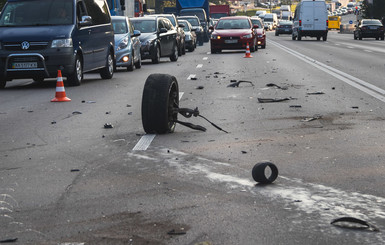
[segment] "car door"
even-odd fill
[[[168,33],[167,29],[165,25],[165,20],[161,18],[159,18],[157,19],[158,23],[158,36],[160,44],[161,56],[165,56],[169,55],[168,47],[169,43],[168,37]],[[162,30],[165,30],[165,32],[162,32]]]
[[[93,41],[90,37],[92,29],[92,26],[80,26],[79,23],[82,19],[83,16],[88,16],[88,14],[83,1],[78,1],[76,5],[76,12],[77,20],[79,28],[78,31],[74,37],[77,38],[73,41],[77,44],[79,44],[79,48],[82,50],[83,60],[83,70],[86,71],[92,68],[93,66],[93,50],[92,41]]]
[[[173,54],[175,46],[177,46],[177,31],[175,27],[172,24],[170,20],[166,19],[165,22],[165,26],[167,30],[167,43],[168,53],[169,55]]]
[[[140,37],[134,36],[134,29],[132,24],[130,20],[127,17],[127,23],[129,34],[131,38],[132,49],[134,50],[134,61],[136,62],[139,58],[140,54],[140,50],[141,44],[139,38]]]

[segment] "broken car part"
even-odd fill
[[[334,220],[330,223],[332,224],[339,227],[343,228],[356,229],[366,230],[373,231],[379,231],[379,229],[375,226],[363,220],[351,217],[343,217]]]
[[[204,127],[190,123],[179,121],[178,116],[179,113],[187,118],[193,117],[200,117],[211,123],[216,128],[227,133],[227,132],[199,114],[198,108],[193,109],[179,108],[179,88],[178,83],[175,77],[167,74],[151,74],[146,80],[143,92],[142,101],[142,107],[141,111],[142,115],[142,122],[145,132],[149,134],[155,133],[160,134],[170,133],[174,131],[176,123],[180,124],[195,130],[206,131]]]
[[[247,81],[239,80],[241,81],[231,80],[231,83],[226,87],[239,87],[240,83],[250,83],[253,87],[254,85],[251,81]]]
[[[261,103],[268,103],[281,102],[286,101],[291,99],[288,98],[274,98],[276,99],[270,98],[258,98],[258,102]]]
[[[273,163],[269,162],[260,162],[255,165],[252,170],[252,176],[255,181],[262,184],[269,184],[273,182],[278,176],[278,169]],[[268,176],[266,176],[266,168],[269,167],[271,171],[271,174]]]

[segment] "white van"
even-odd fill
[[[264,11],[260,10],[258,11],[256,11],[256,16],[265,15],[267,12],[268,11]]]
[[[328,13],[326,4],[324,0],[302,0],[297,6],[295,11],[292,38],[292,40],[301,40],[305,36],[316,37],[319,41],[322,36],[323,41],[327,41],[328,25]]]
[[[276,13],[266,13],[264,17],[265,29],[270,29],[271,27],[271,30],[275,30],[275,29],[278,24],[278,18]],[[266,28],[266,26],[270,26],[270,28]]]

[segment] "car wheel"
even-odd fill
[[[377,40],[379,40],[379,37],[374,38]]]
[[[160,46],[159,48],[157,44],[154,48],[154,55],[152,59],[152,63],[154,64],[158,64],[160,61]]]
[[[172,55],[171,54],[170,59],[172,62],[176,62],[178,59],[178,50],[176,42],[174,46],[174,51]]]
[[[362,40],[362,36],[359,36],[359,40]]]
[[[275,36],[279,36],[279,34],[276,30],[275,35]]]
[[[321,40],[321,37],[319,36],[316,37],[318,42],[319,41]]]
[[[381,40],[384,40],[385,38],[384,36],[381,36]]]
[[[6,85],[7,81],[4,79],[0,79],[0,89],[4,89]]]
[[[141,54],[140,51],[138,57],[139,55],[138,60],[135,64],[135,67],[138,69],[140,69],[142,65],[141,58]]]
[[[185,55],[186,53],[186,46],[184,41],[182,48],[182,54]]]
[[[178,113],[177,109],[179,108],[179,93],[178,84],[176,78],[173,76],[165,74],[151,74],[146,80],[144,87],[142,99],[142,109],[141,107],[142,124],[145,132],[149,134],[155,133],[160,134],[170,133],[174,131],[177,119]]]
[[[297,40],[300,41],[302,40],[301,34],[299,33],[298,32]]]
[[[357,37],[355,33],[354,34],[354,40],[357,40]]]
[[[106,67],[101,69],[100,71],[100,75],[102,79],[111,79],[113,77],[114,69],[114,61],[113,56],[111,52],[112,51],[110,51],[107,57],[106,63]]]
[[[33,81],[38,83],[42,83],[44,81],[44,77],[36,77],[32,79],[34,80]]]
[[[292,40],[296,40],[296,38],[294,34],[292,34]]]
[[[70,86],[78,86],[81,84],[83,77],[83,71],[82,60],[80,56],[78,55],[76,55],[75,62],[74,71],[67,77],[67,81]]]
[[[327,35],[324,35],[322,38],[323,41],[327,41]]]
[[[134,69],[134,54],[132,53],[131,57],[131,61],[129,65],[127,67],[127,71],[133,71]]]

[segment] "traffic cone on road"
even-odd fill
[[[71,101],[71,99],[67,97],[66,96],[63,80],[61,72],[61,70],[58,70],[57,83],[56,87],[56,91],[55,98],[50,101],[53,102],[64,102]]]
[[[253,57],[250,52],[249,43],[247,43],[246,50],[246,52],[244,58],[252,58]]]

